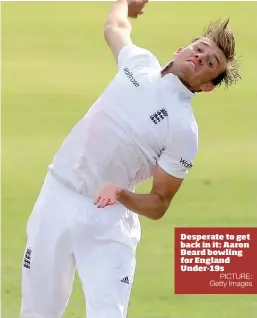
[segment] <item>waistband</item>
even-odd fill
[[[94,198],[88,197],[78,192],[75,187],[72,186],[72,184],[62,178],[59,177],[54,171],[50,170],[49,169],[47,176],[47,178],[51,178],[58,186],[78,200],[83,201],[92,205],[93,205],[93,202]]]

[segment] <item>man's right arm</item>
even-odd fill
[[[105,39],[111,50],[116,60],[116,63],[118,63],[118,56],[121,49],[128,44],[132,44],[131,35],[131,29],[132,29],[128,16],[136,18],[138,14],[141,14],[144,6],[147,1],[145,0],[117,0],[112,6],[109,13],[105,24],[104,33]],[[128,12],[130,11],[129,6],[133,8],[133,12]]]
[[[128,19],[128,8],[129,0],[117,0],[112,6],[108,16],[105,24],[104,33],[105,39],[111,50],[115,58],[117,63],[119,53],[123,46],[132,43],[131,36],[130,38],[131,30],[131,25]]]

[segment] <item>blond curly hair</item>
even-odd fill
[[[225,71],[219,74],[216,78],[212,80],[214,85],[218,86],[224,83],[226,88],[236,83],[241,79],[238,69],[239,64],[239,60],[236,56],[235,48],[236,44],[234,35],[232,31],[229,27],[229,19],[225,20],[227,21],[222,22],[219,20],[212,22],[204,29],[202,36],[197,38],[193,40],[193,42],[203,37],[209,38],[211,40],[216,43],[217,46],[221,49],[225,56],[227,63]]]

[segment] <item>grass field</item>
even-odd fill
[[[170,59],[176,48],[182,46],[199,34],[210,19],[231,17],[231,25],[236,34],[238,55],[242,55],[241,73],[244,80],[227,92],[222,88],[210,94],[202,94],[193,101],[195,113],[199,124],[200,147],[195,166],[166,216],[161,221],[152,221],[142,218],[142,240],[138,250],[138,266],[129,311],[129,318],[257,318],[257,295],[174,295],[173,284],[173,230],[175,226],[257,226],[257,195],[256,191],[257,173],[256,165],[257,153],[256,143],[257,129],[256,85],[257,75],[256,53],[257,49],[257,2],[187,2],[171,3],[150,3],[145,14],[140,20],[133,22],[134,29],[133,36],[134,42],[153,51],[163,64]],[[20,297],[20,270],[25,240],[25,225],[41,186],[49,162],[62,141],[71,128],[84,114],[115,74],[114,61],[103,39],[103,25],[109,7],[109,3],[63,2],[50,2],[2,3],[2,147],[3,151],[2,162],[2,318],[15,318],[19,317]],[[76,278],[73,294],[64,318],[84,318],[84,298],[80,284]],[[147,191],[149,187],[148,183],[139,188],[140,192]]]

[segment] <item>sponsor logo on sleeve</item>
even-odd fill
[[[188,162],[184,159],[181,157],[180,162],[180,164],[184,166],[185,168],[189,169],[193,167],[193,164]]]
[[[123,70],[126,76],[135,87],[139,87],[140,86],[139,84],[134,77],[133,73],[129,70],[127,66],[123,69]]]

